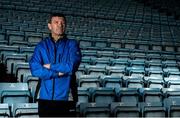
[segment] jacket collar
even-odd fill
[[[52,42],[54,43],[58,43],[59,42],[67,39],[66,34],[63,35],[65,36],[61,39],[59,39],[55,42],[54,38],[52,36],[50,32],[49,36]]]

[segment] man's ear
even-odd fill
[[[52,24],[48,23],[48,27],[50,31],[52,28],[51,29],[51,25]]]

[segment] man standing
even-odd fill
[[[70,39],[67,38],[65,34],[66,20],[64,14],[55,13],[51,14],[48,23],[48,27],[51,33],[49,37],[45,38],[40,42],[39,42],[34,51],[34,53],[30,61],[30,66],[31,72],[33,76],[39,77],[40,81],[40,97],[38,103],[39,116],[46,116],[44,117],[51,116],[69,116],[69,111],[68,102],[69,92],[71,88],[74,85],[70,85],[72,79],[75,79],[74,75],[78,68],[81,61],[81,54],[79,46],[76,40]]]

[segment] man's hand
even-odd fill
[[[42,66],[48,69],[50,69],[50,64],[45,64]],[[60,73],[59,71],[58,76],[63,76],[65,74],[61,72]]]
[[[65,74],[60,72],[58,74],[59,76],[63,76]]]
[[[45,64],[42,66],[48,69],[50,69],[50,64]]]

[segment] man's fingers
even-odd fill
[[[45,64],[42,66],[48,69],[50,69],[50,64]]]
[[[63,76],[65,74],[60,72],[58,74],[59,76]]]

